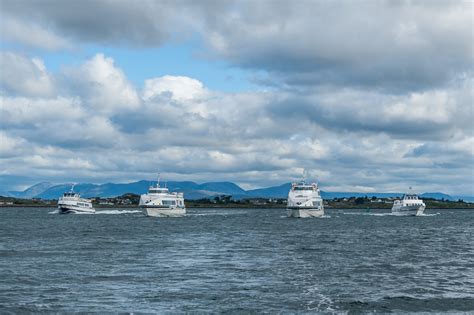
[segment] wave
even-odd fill
[[[379,213],[361,212],[344,212],[341,214],[350,215],[359,215],[376,216],[397,216],[397,214],[389,213]]]
[[[95,214],[99,214],[116,215],[125,214],[138,213],[142,213],[142,211],[140,210],[103,210],[99,211],[96,211]]]
[[[330,217],[332,216],[328,215],[325,214],[320,217],[312,217],[302,218],[305,219],[323,219],[332,218]],[[288,215],[282,215],[278,217],[281,218],[287,219],[289,218]]]
[[[395,313],[409,313],[413,312],[436,313],[441,313],[452,312],[457,313],[472,312],[474,305],[474,300],[471,296],[457,298],[441,297],[437,297],[417,298],[409,296],[397,296],[389,297],[387,296],[383,298],[375,301],[362,301],[358,300],[341,303],[340,308],[350,313],[374,313],[391,311]]]
[[[191,212],[190,214],[189,212],[185,215],[188,216],[229,216],[236,215],[247,214],[247,212],[243,211],[230,211],[226,212],[211,212],[199,213],[195,213]]]
[[[312,311],[328,313],[333,313],[336,311],[334,307],[334,301],[328,296],[320,292],[320,289],[316,286],[311,286],[302,293],[306,296],[314,298],[307,302],[306,307],[307,311]]]
[[[402,216],[396,213],[386,212],[382,213],[366,212],[344,212],[341,214],[358,215],[369,215],[377,217],[381,217],[392,216],[396,217],[397,216]]]
[[[344,212],[341,214],[352,215],[358,215],[377,216],[399,216],[403,217],[408,216],[404,214],[394,213],[379,213],[361,212]],[[435,213],[431,214],[422,214],[417,216],[424,217],[429,217],[438,215],[441,213]]]

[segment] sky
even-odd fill
[[[0,0],[0,191],[19,190],[43,181],[55,183],[74,182],[103,183],[155,179],[158,173],[168,180],[215,181],[232,181],[247,189],[276,185],[299,179],[306,168],[309,180],[317,180],[324,191],[403,192],[411,186],[416,192],[441,192],[459,195],[474,195],[474,141],[473,106],[474,6],[472,1],[205,1],[89,1],[18,1]]]

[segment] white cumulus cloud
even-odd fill
[[[111,113],[137,109],[140,105],[140,100],[137,92],[134,86],[130,83],[121,69],[115,66],[114,60],[99,53],[77,68],[70,68],[65,71],[65,76],[71,81],[72,89],[72,93],[75,93],[83,99],[85,104],[91,107],[96,111],[106,113]]]
[[[42,60],[38,58],[29,58],[15,53],[2,51],[0,54],[0,78],[1,90],[5,93],[15,95],[38,97],[52,96],[55,92],[55,84],[52,76],[48,73]]]

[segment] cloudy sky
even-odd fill
[[[327,191],[391,192],[406,191],[410,185],[418,192],[433,191],[474,195],[473,58],[473,3],[469,1],[171,1],[15,1],[0,0],[0,181],[0,191],[21,189],[38,182],[123,182],[154,178],[159,171],[169,180],[233,181],[245,188],[255,188],[284,183],[299,178],[304,168]]]

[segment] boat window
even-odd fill
[[[296,191],[301,191],[306,190],[310,191],[314,189],[311,187],[294,187],[295,192]]]
[[[163,193],[167,191],[164,189],[149,189],[149,192],[152,193]]]
[[[164,200],[163,199],[162,204],[167,206],[172,205],[176,205],[176,201],[174,200]]]

